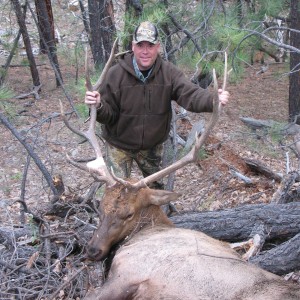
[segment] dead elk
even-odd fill
[[[178,196],[176,193],[145,188],[140,189],[134,192],[121,184],[117,184],[113,189],[109,189],[101,202],[101,222],[87,248],[89,256],[93,259],[103,259],[108,253],[112,245],[125,238],[125,241],[114,257],[107,280],[103,286],[89,292],[85,299],[93,300],[134,299],[183,299],[187,300],[206,299],[234,299],[277,300],[300,299],[299,287],[287,282],[280,277],[259,268],[246,262],[227,244],[212,238],[200,232],[186,229],[174,228],[159,206],[175,200]]]

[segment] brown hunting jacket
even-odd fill
[[[110,68],[104,81],[100,88],[101,100],[102,106],[98,109],[97,116],[97,121],[103,124],[103,136],[105,140],[114,146],[126,150],[146,150],[164,142],[167,138],[170,130],[170,124],[172,116],[171,104],[171,100],[175,101],[181,106],[187,110],[193,112],[211,112],[213,95],[207,90],[201,88],[187,79],[182,71],[181,71],[171,63],[164,61],[159,55],[150,75],[145,83],[140,80],[136,74],[133,65],[133,53],[129,53],[119,59],[117,64]]]

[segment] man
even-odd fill
[[[89,105],[95,104],[97,108],[97,121],[103,124],[103,136],[106,141],[107,154],[106,158],[109,167],[113,167],[115,173],[124,178],[129,178],[133,161],[135,161],[145,177],[159,170],[163,151],[163,142],[167,139],[170,129],[170,123],[172,116],[171,99],[187,110],[193,112],[211,112],[213,105],[213,95],[207,90],[203,89],[189,81],[179,69],[169,62],[163,61],[159,54],[160,46],[158,39],[158,32],[156,26],[149,22],[143,22],[135,29],[132,45],[132,52],[126,54],[120,58],[117,64],[110,68],[105,79],[98,92],[86,91],[85,103]],[[228,102],[229,95],[227,91],[218,90],[220,102],[224,105]],[[163,188],[162,182],[157,182],[151,187],[158,188]]]

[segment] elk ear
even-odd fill
[[[163,205],[176,200],[180,197],[180,194],[174,192],[163,190],[158,190],[150,189],[150,192],[148,193],[148,197],[147,201],[145,198],[145,203],[149,204],[158,205],[158,206]]]

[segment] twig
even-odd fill
[[[83,266],[75,273],[62,285],[53,293],[52,292],[52,296],[51,294],[49,298],[51,300],[55,300],[57,295],[58,295],[60,291],[64,289],[67,285],[83,271],[87,268],[87,266]]]
[[[25,211],[27,208],[25,200],[26,182],[28,171],[30,163],[31,156],[29,155],[27,155],[27,158],[26,163],[24,169],[22,180],[21,189],[21,193],[20,200],[23,204],[23,205],[20,209],[20,220],[21,224],[25,224]]]

